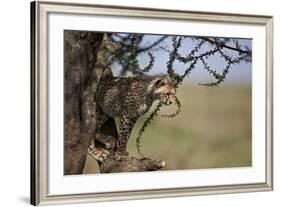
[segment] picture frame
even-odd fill
[[[273,190],[273,16],[220,13],[178,10],[168,10],[153,8],[142,8],[71,3],[67,3],[40,1],[31,2],[31,200],[31,205],[59,204],[92,202],[170,197],[199,195],[267,191]],[[154,21],[158,20],[164,22],[170,20],[172,25],[178,22],[192,22],[208,24],[212,24],[216,23],[226,25],[242,25],[246,27],[257,26],[260,30],[264,38],[264,51],[255,51],[264,54],[264,65],[261,66],[265,75],[263,84],[260,84],[264,92],[264,104],[260,109],[264,110],[264,120],[261,120],[264,125],[263,143],[264,153],[261,153],[263,162],[254,163],[262,167],[256,172],[262,179],[255,180],[255,175],[250,183],[242,179],[234,183],[218,184],[201,184],[189,186],[182,186],[170,184],[166,186],[142,187],[136,189],[128,187],[124,190],[116,190],[119,186],[102,190],[102,187],[98,190],[91,191],[90,187],[86,192],[72,192],[66,190],[67,186],[72,185],[65,183],[72,179],[79,179],[78,175],[68,177],[67,181],[59,182],[50,168],[53,159],[49,157],[52,150],[57,150],[52,148],[52,133],[50,133],[50,97],[52,96],[50,87],[51,83],[50,74],[50,50],[49,43],[53,38],[50,33],[50,27],[52,23],[49,15],[58,14],[67,18],[72,15],[108,17],[142,19]],[[124,176],[129,180],[135,175],[119,175],[117,174],[112,177],[112,182],[119,177]],[[181,178],[186,178],[186,173],[182,171],[177,174]],[[94,180],[94,176],[88,176],[87,179]],[[55,137],[62,141],[64,137]],[[52,182],[58,182],[58,185],[53,185]],[[63,173],[56,175],[63,177]],[[60,184],[61,189],[56,190]],[[64,149],[58,147],[59,151]],[[257,99],[253,99],[254,104]],[[258,150],[253,147],[253,151]],[[174,178],[171,173],[170,178]],[[101,182],[99,186],[103,186]]]

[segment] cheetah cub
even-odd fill
[[[127,142],[131,134],[131,132],[138,118],[147,112],[155,100],[158,100],[165,105],[170,105],[173,101],[176,93],[175,86],[171,78],[167,75],[162,75],[150,77],[151,76],[121,77],[115,77],[110,74],[106,73],[100,80],[96,93],[97,115],[96,131],[97,131],[95,138],[98,140],[100,136],[100,129],[109,117],[120,117],[120,128],[118,138],[116,144],[115,160],[123,160],[127,158],[128,154],[126,151]],[[99,161],[105,160],[108,154],[105,151],[104,155]],[[111,147],[109,143],[104,142],[105,146],[107,149]]]

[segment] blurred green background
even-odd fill
[[[204,87],[194,84],[185,84],[177,90],[177,96],[180,100],[182,105],[182,110],[180,114],[173,118],[164,118],[159,115],[156,118],[146,130],[143,135],[141,145],[143,154],[152,158],[162,160],[166,162],[166,167],[162,170],[170,170],[208,168],[236,167],[251,166],[252,158],[251,117],[251,86],[246,84],[241,84],[223,85],[214,88]],[[134,128],[128,144],[128,150],[130,155],[137,156],[136,141],[137,133],[148,114],[140,118]],[[95,160],[88,156],[85,168],[83,173],[99,173],[99,169]],[[176,106],[166,106],[161,109],[161,114],[169,114],[176,111]]]

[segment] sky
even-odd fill
[[[242,84],[249,85],[251,84],[252,68],[252,62],[245,63],[244,61],[239,64],[231,66],[233,67],[228,74],[224,84]],[[155,57],[155,62],[152,69],[148,74],[154,75],[155,74],[165,74],[167,70],[167,62],[169,58],[169,53],[160,49],[152,51],[152,52]],[[198,63],[193,71],[190,76],[185,79],[184,83],[204,83],[213,80],[210,74],[204,69],[202,64]],[[207,60],[212,69],[214,69],[219,72],[224,69],[225,63],[219,55],[215,55]],[[185,39],[179,51],[180,54],[188,54],[189,51],[193,49],[197,42],[191,41],[193,40]],[[142,46],[148,45],[158,39],[161,35],[145,35],[142,42]],[[146,66],[149,60],[148,55],[144,53],[141,54],[143,55],[139,55],[138,58],[140,66]],[[172,38],[170,37],[163,41],[160,45],[165,48],[171,51],[172,49]],[[252,50],[252,40],[248,39],[239,39],[239,43],[246,46]],[[183,64],[175,64],[174,70],[178,73],[183,73],[184,69],[185,68]],[[202,53],[214,47],[208,44],[204,44],[197,54]],[[233,56],[237,56],[238,53],[235,51],[227,50],[228,55]],[[121,70],[116,65],[113,69],[115,75]],[[231,44],[230,42],[227,44]]]

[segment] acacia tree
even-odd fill
[[[117,65],[121,68],[120,72],[120,76],[124,76],[128,74],[137,75],[146,73],[152,70],[155,62],[154,51],[160,51],[168,54],[167,62],[165,66],[169,75],[175,83],[176,87],[180,87],[184,79],[191,75],[192,71],[200,69],[206,70],[213,79],[211,82],[198,83],[204,87],[213,87],[218,86],[223,82],[234,65],[239,64],[243,61],[247,62],[251,61],[252,55],[251,49],[241,43],[239,39],[207,37],[175,36],[160,36],[152,42],[145,44],[146,39],[144,34],[121,34],[115,33],[111,34],[83,32],[66,31],[64,36],[65,52],[64,56],[65,70],[65,155],[65,174],[82,174],[86,159],[87,150],[95,133],[95,124],[96,120],[95,107],[95,90],[100,76],[105,69],[111,69],[111,65]],[[140,147],[140,143],[142,135],[151,122],[158,114],[162,106],[160,102],[152,111],[139,131],[137,139],[137,147],[141,158],[130,157],[127,161],[120,161],[114,160],[114,148],[109,150],[109,157],[102,163],[98,162],[101,172],[114,172],[141,171],[156,170],[164,167],[164,163],[159,160],[153,160],[145,157],[141,152]],[[114,144],[118,136],[116,125],[114,119],[109,119],[102,128],[102,132],[107,135],[108,141]],[[220,57],[219,61],[223,62],[224,68],[221,69],[213,68],[210,64],[208,59],[214,56]],[[140,66],[138,57],[146,54],[149,60],[146,66]],[[180,101],[176,98],[177,111],[173,114],[163,115],[165,117],[173,117],[180,113],[181,106]],[[106,150],[104,145],[95,140],[95,146],[101,150]],[[179,63],[183,65],[181,72],[176,72],[175,67]],[[164,46],[167,41],[171,41],[171,47]],[[192,43],[192,47],[186,48],[186,43]]]

